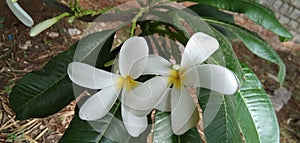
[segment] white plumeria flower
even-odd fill
[[[88,98],[80,108],[79,115],[81,119],[89,121],[100,119],[106,115],[112,107],[117,99],[120,92],[122,91],[121,98],[126,97],[126,94],[136,87],[139,83],[135,81],[142,73],[146,65],[148,57],[148,46],[144,38],[138,37],[132,37],[125,41],[120,51],[119,58],[119,68],[120,74],[111,73],[91,66],[83,63],[75,62],[69,64],[68,69],[68,74],[70,78],[74,83],[87,88],[94,89],[103,89]],[[137,116],[129,112],[130,109],[122,104],[121,107],[122,116],[124,124],[128,132],[132,136],[137,137],[146,129],[147,125],[147,116]]]
[[[199,32],[196,33],[190,38],[182,55],[181,64],[177,65],[173,65],[168,61],[160,56],[154,55],[149,56],[147,66],[144,72],[146,74],[152,74],[161,75],[153,78],[140,85],[131,92],[130,96],[126,96],[122,102],[124,104],[132,109],[148,110],[149,109],[156,108],[163,111],[171,111],[171,119],[172,129],[175,134],[181,135],[193,127],[195,127],[198,121],[198,112],[195,104],[187,88],[185,87],[201,87],[210,89],[227,95],[234,94],[239,87],[238,82],[233,72],[219,65],[206,64],[202,64],[205,60],[215,52],[220,47],[218,42],[215,38],[203,33]],[[133,113],[141,117],[145,114]],[[147,96],[144,95],[146,89]]]
[[[31,17],[17,2],[17,0],[6,0],[6,2],[8,6],[15,16],[25,25],[29,27],[31,27],[34,23]]]

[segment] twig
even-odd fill
[[[199,120],[197,128],[198,131],[201,139],[203,143],[206,143],[206,138],[204,133],[203,124],[203,117],[202,115],[203,111],[199,103],[198,102],[198,98],[196,94],[196,89],[194,88],[189,88],[189,92],[191,93],[194,103],[195,102],[197,110],[198,110],[199,118]]]
[[[25,134],[21,135],[28,141],[31,143],[39,143],[35,140],[34,140],[29,136]]]
[[[34,125],[34,124],[30,126],[34,126],[29,128],[28,126],[29,130],[24,133],[26,134],[30,134],[32,131],[40,126],[41,126],[42,123],[40,122],[36,122],[38,123]]]
[[[7,63],[8,67],[12,72],[15,78],[17,78],[17,75],[15,74],[13,69],[9,62],[6,60],[4,61]]]
[[[14,118],[12,118],[9,120],[3,125],[2,126],[0,129],[0,130],[4,130],[9,128],[14,125],[18,123],[20,121],[14,121]],[[8,123],[13,122],[10,124]]]
[[[199,117],[199,130],[198,128],[200,136],[203,143],[206,143],[206,138],[204,133],[203,124],[203,116],[202,115],[203,111],[200,105],[198,103],[199,107],[198,105]]]
[[[12,132],[14,134],[24,129],[33,125],[37,122],[38,122],[38,119],[33,119],[35,120],[32,120],[25,124],[19,127],[19,128]]]
[[[37,140],[43,136],[43,135],[50,129],[46,128],[34,139]]]

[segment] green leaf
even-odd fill
[[[179,10],[174,8],[170,8],[174,13],[175,11],[175,15],[173,15],[174,19],[173,18],[174,23],[176,23],[180,24],[181,22],[180,20],[184,21],[188,21],[188,25],[196,32],[203,32],[210,35],[214,37],[219,41],[220,45],[220,50],[219,50],[213,54],[213,56],[208,59],[207,62],[225,66],[234,72],[240,80],[241,81],[242,81],[243,75],[241,67],[238,59],[234,53],[233,48],[232,50],[231,44],[226,38],[212,27],[210,26],[199,17],[194,15],[186,9],[186,12],[180,11]]]
[[[199,132],[198,132],[196,127],[193,128],[189,130],[189,131],[184,134],[180,136],[176,136],[178,137],[177,139],[178,143],[184,142],[185,143],[202,143],[202,142]]]
[[[231,23],[234,23],[234,19],[233,15],[226,13],[225,13],[214,7],[209,5],[198,4],[194,5],[193,5],[187,8],[193,11],[197,14],[202,17],[209,17],[214,18]]]
[[[234,72],[237,76],[240,81],[242,81],[243,75],[241,67],[238,59],[234,53],[233,48],[232,50],[231,44],[226,38],[212,27],[210,26],[199,17],[191,14],[188,10],[186,10],[187,12],[178,11],[178,9],[172,9],[172,10],[177,13],[172,17],[176,17],[173,19],[175,24],[176,23],[182,23],[178,20],[183,19],[183,21],[188,21],[189,26],[196,32],[200,31],[210,35],[214,37],[219,41],[220,45],[220,50],[216,51],[207,61],[207,62],[225,66]]]
[[[114,60],[117,55],[118,54],[120,50],[122,45],[121,45],[117,47],[113,50],[112,49],[114,38],[115,32],[111,37],[107,39],[104,45],[101,49],[97,57],[96,64],[96,66],[95,67],[99,69],[107,70],[107,71],[111,70],[111,66],[106,66],[106,65],[109,61]]]
[[[235,23],[233,15],[226,13],[223,12],[216,8],[209,5],[197,4],[198,5],[194,5],[189,7],[188,8],[184,10],[186,11],[191,10],[203,18],[207,17],[213,19],[219,20],[221,21],[225,21],[229,23]],[[217,27],[213,27],[216,29],[220,32],[228,37],[232,37],[232,34],[227,33],[226,29],[224,29]],[[233,38],[235,38],[234,36]]]
[[[239,128],[235,115],[235,97],[230,95],[229,96],[225,96],[219,93],[214,92],[206,89],[200,89],[198,95],[198,100],[200,105],[203,110],[204,126],[205,127],[204,132],[208,143],[221,143],[226,142],[239,143],[243,142],[241,137]],[[210,102],[210,98],[214,98],[214,102]],[[219,108],[214,108],[215,106],[219,106]],[[214,117],[214,112],[217,112]],[[219,104],[221,105],[216,105]]]
[[[234,12],[243,13],[248,16],[251,20],[259,24],[273,32],[280,36],[280,38],[284,41],[291,40],[293,37],[279,22],[276,18],[274,12],[266,8],[258,3],[247,0],[219,0],[215,1],[209,0],[187,0],[189,1],[198,2],[202,4],[210,5],[221,9],[233,11]]]
[[[157,110],[155,114],[154,124],[154,128],[152,142],[155,143],[198,143],[202,143],[199,132],[198,132],[196,128],[197,127],[193,128],[184,134],[180,136],[174,135],[171,128],[171,124],[170,113],[162,112]]]
[[[240,84],[242,84],[243,78],[243,73],[242,68],[238,59],[233,50],[230,42],[225,36],[220,33],[215,29],[213,29],[214,33],[214,34],[220,45],[220,51],[218,51],[209,59],[213,59],[214,61],[212,62],[221,65],[223,65],[217,62],[224,60],[226,68],[227,68],[234,72],[240,82]],[[213,58],[218,57],[220,58],[217,60]]]
[[[156,110],[154,121],[154,125],[153,138],[153,143],[160,143],[158,142],[165,143],[173,143],[176,139],[176,135],[174,135],[172,131],[171,126],[170,114],[165,112],[163,112]]]
[[[39,117],[45,117],[53,114],[57,112],[63,108],[71,102],[75,98],[73,91],[72,83],[69,79],[67,75],[67,67],[69,63],[73,61],[74,56],[75,52],[80,51],[80,56],[75,60],[80,61],[87,61],[87,57],[92,53],[96,52],[98,54],[106,39],[113,36],[110,35],[114,32],[112,31],[102,31],[90,35],[84,38],[78,43],[74,44],[69,50],[62,53],[58,55],[52,59],[39,71],[34,71],[25,75],[22,79],[19,80],[13,88],[11,93],[9,97],[11,107],[16,114],[17,119],[25,119]]]
[[[280,143],[280,133],[276,115],[271,102],[270,101],[268,96],[261,85],[259,80],[253,72],[245,64],[241,64],[245,73],[245,81],[238,92],[235,94],[237,101],[236,112],[236,116],[242,131],[245,138],[245,142],[258,143]]]
[[[256,55],[266,60],[276,64],[279,65],[278,80],[279,78],[280,85],[282,85],[284,81],[286,72],[286,68],[284,63],[280,57],[274,49],[267,43],[256,34],[244,28],[240,27],[236,25],[210,19],[203,19],[211,25],[219,26],[222,27],[227,30],[241,39],[249,50]]]
[[[47,63],[43,69],[39,71],[34,71],[25,75],[23,78],[16,82],[16,84],[13,88],[11,93],[9,97],[11,107],[16,114],[17,119],[25,119],[37,117],[45,117],[52,114],[56,113],[70,103],[75,97],[73,93],[72,84],[67,75],[66,71],[68,64],[72,61],[73,57],[77,44],[76,42],[69,50],[62,53],[58,55]]]
[[[170,16],[174,17],[173,19],[173,23],[178,23],[178,26],[185,27],[182,23],[183,22],[189,26],[190,26],[191,30],[193,30],[193,32],[201,32],[205,33],[209,35],[212,35],[212,31],[209,25],[202,20],[199,16],[194,14],[194,13],[188,11],[184,11],[174,8],[172,8],[172,10],[175,14]],[[190,33],[190,29],[188,28],[184,28],[185,32],[189,31]],[[183,44],[185,44],[184,42]]]
[[[30,36],[33,37],[37,35],[45,30],[49,28],[63,18],[70,15],[68,12],[64,12],[66,13],[63,13],[57,16],[46,20],[34,26],[30,31]]]
[[[165,29],[161,29],[160,31],[156,30],[157,33],[162,34],[170,35],[170,37],[174,37],[177,40],[184,45],[187,43],[188,39],[191,35],[191,33],[200,32],[207,33],[205,34],[212,35],[212,30],[211,30],[209,25],[202,20],[201,20],[199,16],[190,10],[188,9],[183,10],[169,5],[160,5],[155,8],[167,10],[167,12],[162,12],[155,9],[151,12],[156,16],[160,18],[158,19],[162,21],[166,19],[166,16],[168,18],[166,22],[171,26],[169,27],[175,28],[177,32],[174,32],[174,30]],[[159,26],[157,26],[153,28],[157,28]]]
[[[34,23],[30,15],[15,1],[11,0],[6,0],[6,2],[8,6],[15,16],[25,25],[29,27],[31,27]]]
[[[163,8],[168,9],[171,11],[167,13],[162,13],[158,12],[157,16],[161,16],[162,18],[167,17],[173,17],[173,20],[174,26],[178,27],[191,27],[184,30],[189,31],[198,32],[203,32],[212,36],[216,38],[220,43],[220,44],[221,49],[214,53],[213,57],[209,58],[208,62],[225,66],[234,72],[240,80],[241,81],[242,81],[243,75],[241,67],[239,64],[239,61],[234,53],[234,52],[229,41],[221,34],[212,27],[210,26],[205,22],[198,16],[194,14],[189,9],[185,9],[184,11],[176,9],[176,8],[168,6],[161,6],[158,8]],[[187,33],[185,33],[183,38],[173,37],[176,39],[180,41],[183,45],[188,41],[187,37],[190,35]],[[196,5],[195,10],[203,8],[199,5]],[[172,35],[168,37],[172,37],[174,32],[170,32],[172,33],[167,33],[167,35]],[[186,25],[184,26],[182,24],[182,23],[186,23]],[[220,13],[216,12],[215,15],[219,14]],[[230,22],[230,16],[228,16],[229,20]],[[163,53],[160,50],[159,53]]]
[[[62,137],[59,142],[64,143],[103,143],[101,142],[110,143],[125,142],[129,140],[130,137],[125,128],[122,121],[115,117],[117,116],[121,116],[120,110],[120,103],[118,100],[114,105],[109,114],[108,114],[104,117],[96,121],[90,121],[88,122],[80,119],[78,113],[79,111],[77,107],[75,114],[76,113],[69,126]]]

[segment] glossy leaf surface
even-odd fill
[[[222,94],[210,91],[206,89],[200,89],[198,93],[198,99],[199,103],[203,110],[203,115],[207,115],[210,117],[204,117],[204,128],[205,126],[204,132],[208,143],[212,143],[229,142],[238,143],[242,142],[242,138],[240,134],[240,130],[235,116],[235,97],[231,95],[227,96],[222,95]],[[209,105],[209,98],[214,98],[221,99],[215,104],[217,105]],[[217,111],[213,108],[209,108],[209,106],[217,106],[218,103],[219,108]],[[213,112],[217,112],[215,116],[211,116]],[[208,114],[204,113],[208,111]]]
[[[246,15],[253,21],[263,26],[264,27],[280,36],[281,41],[287,41],[292,39],[293,37],[279,22],[276,18],[274,12],[270,10],[258,3],[247,0],[219,0],[215,1],[209,0],[187,0],[189,1],[198,2],[202,4],[210,5],[218,8],[235,12],[242,13]]]
[[[205,21],[212,25],[218,26],[223,28],[240,38],[249,50],[256,55],[266,60],[276,64],[280,67],[278,74],[278,78],[281,85],[283,84],[286,72],[286,68],[284,63],[280,57],[277,53],[271,46],[258,36],[254,33],[248,30],[233,24],[223,23],[225,22],[218,21],[211,19],[205,19]]]
[[[78,114],[78,110],[77,108],[75,116],[72,120],[68,128],[65,132],[63,136],[60,140],[61,143],[69,142],[76,143],[100,143],[104,142],[111,143],[124,142],[128,141],[130,137],[125,128],[122,121],[118,119],[121,115],[120,110],[120,102],[117,102],[110,111],[111,112],[102,118],[96,121],[92,121],[88,122],[80,119]]]
[[[196,127],[191,129],[187,132],[184,134],[180,136],[174,135],[171,128],[171,124],[170,113],[162,112],[157,110],[155,114],[154,124],[154,128],[152,142],[155,143],[198,143],[202,143],[199,132],[197,131]]]
[[[244,64],[242,64],[243,70],[245,73],[245,81],[244,83],[236,95],[237,101],[236,111],[235,113],[240,126],[242,131],[245,138],[245,142],[262,143],[279,143],[280,141],[279,128],[276,115],[271,102],[267,94],[264,90],[259,80],[253,72]]]
[[[71,48],[64,52],[58,55],[49,61],[41,70],[32,72],[27,74],[21,79],[17,82],[15,86],[13,87],[12,92],[9,97],[10,99],[10,105],[16,114],[18,119],[25,119],[37,117],[44,117],[48,116],[57,112],[63,108],[71,102],[75,97],[73,91],[72,83],[69,79],[67,73],[67,67],[69,63],[73,61],[74,56],[76,47],[80,48],[86,46],[91,49],[100,51],[101,48],[105,42],[106,39],[110,37],[113,32],[111,31],[104,31],[102,32],[94,33],[81,40],[81,44],[74,44]],[[86,59],[90,53],[82,53],[83,56],[77,61],[82,61]],[[90,45],[84,45],[85,41]]]

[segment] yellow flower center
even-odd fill
[[[124,87],[127,91],[131,91],[133,89],[137,86],[138,86],[138,82],[137,82],[129,76],[125,76],[127,77],[120,77],[118,80],[118,88],[120,88]]]
[[[174,65],[172,68],[171,72],[170,70],[170,77],[169,75],[168,80],[169,84],[173,84],[173,87],[178,88],[178,89],[181,88],[181,80],[179,72],[180,67],[179,65]]]

